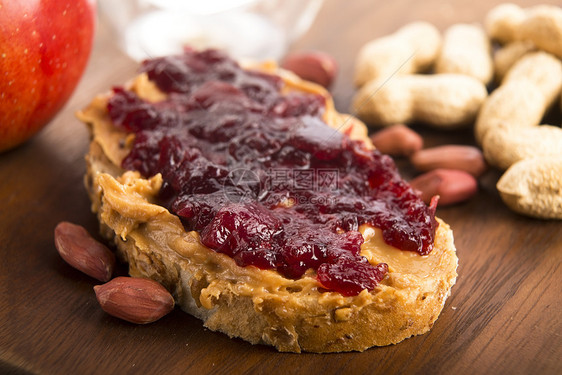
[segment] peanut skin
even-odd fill
[[[379,126],[387,126],[399,123],[407,123],[420,122],[437,128],[455,128],[472,124],[483,102],[487,96],[487,91],[485,85],[475,78],[459,74],[438,74],[434,75],[417,75],[395,76],[389,80],[377,80],[371,81],[362,87],[355,96],[352,103],[353,111],[362,119],[372,125]]]
[[[171,294],[161,285],[155,281],[150,279],[126,277],[118,277],[105,284],[95,286],[94,290],[98,301],[103,310],[109,314],[118,318],[137,324],[145,324],[153,322],[161,318],[173,310],[175,302]]]
[[[68,264],[86,274],[100,281],[104,282],[110,280],[116,263],[115,256],[106,246],[92,238],[85,228],[78,225],[67,222],[61,222],[55,227],[54,235],[55,245],[60,255]]]
[[[420,171],[428,171],[436,169],[458,169],[469,173],[476,178],[483,174],[486,170],[487,166],[482,153],[478,148],[470,146],[456,145],[445,145],[421,150],[416,152],[411,156],[410,161],[415,168]]]
[[[402,124],[398,124],[381,130],[372,135],[370,138],[374,146],[382,153],[394,156],[409,156],[423,148],[423,140],[421,136],[413,130]]]
[[[409,182],[412,187],[420,192],[420,197],[425,203],[430,204],[432,197],[439,196],[439,205],[443,206],[462,202],[470,198],[477,193],[478,187],[476,179],[470,174],[464,171],[451,169],[436,169],[418,176]]]
[[[281,64],[281,67],[294,73],[302,79],[316,83],[326,88],[329,88],[333,82],[337,74],[338,67],[337,63],[333,57],[326,53],[318,51],[311,51],[309,52],[299,52],[288,55]]]

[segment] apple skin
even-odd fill
[[[92,48],[96,21],[96,5],[94,0],[0,0],[0,152],[10,149],[24,142],[37,132],[51,120],[69,99],[85,69]]]

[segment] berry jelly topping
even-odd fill
[[[299,278],[309,269],[315,270],[318,280],[326,290],[336,291],[346,296],[356,295],[363,289],[372,290],[388,272],[387,264],[372,265],[359,253],[363,239],[358,230],[360,225],[367,223],[382,230],[384,240],[392,246],[425,255],[432,250],[437,223],[434,216],[436,205],[426,206],[407,183],[401,179],[391,158],[329,127],[321,119],[326,104],[323,96],[307,93],[280,93],[283,83],[279,77],[259,72],[241,69],[237,63],[217,50],[196,51],[188,50],[182,55],[145,61],[141,69],[168,97],[163,102],[151,103],[122,88],[116,88],[108,104],[109,115],[116,126],[135,135],[132,149],[121,165],[126,169],[137,170],[147,178],[161,172],[164,181],[159,195],[160,203],[179,216],[187,229],[199,231],[203,244],[234,259],[239,266],[253,265],[262,269],[275,269],[287,278]]]

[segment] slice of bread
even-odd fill
[[[92,202],[92,210],[97,214],[103,236],[115,244],[119,258],[128,263],[130,276],[151,278],[159,282],[169,290],[183,310],[201,319],[209,329],[223,332],[232,337],[239,337],[253,344],[269,344],[281,351],[298,352],[304,351],[319,352],[362,351],[370,347],[395,344],[410,336],[427,332],[437,319],[456,279],[457,260],[452,232],[447,224],[439,220],[433,252],[423,257],[413,252],[399,250],[384,243],[380,230],[363,224],[360,229],[365,239],[361,252],[373,265],[383,262],[389,265],[389,274],[371,291],[364,290],[356,296],[347,297],[335,292],[323,290],[311,269],[295,280],[284,277],[275,270],[262,270],[252,266],[240,267],[227,255],[210,250],[201,243],[198,232],[186,231],[178,217],[156,203],[156,197],[163,181],[160,173],[146,180],[136,171],[124,171],[120,166],[131,145],[132,137],[113,126],[107,112],[107,101],[111,94],[97,96],[86,109],[78,113],[78,117],[89,126],[92,138],[88,154],[85,184]],[[290,73],[278,70],[272,64],[263,64],[260,69],[278,74],[283,78],[286,90],[320,93],[326,97],[325,122],[357,139],[368,141],[366,127],[353,117],[336,112],[329,94],[319,86],[302,81]],[[127,88],[146,100],[157,101],[167,97],[142,73],[128,84]]]

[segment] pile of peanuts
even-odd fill
[[[423,138],[417,133],[405,125],[397,124],[377,132],[371,136],[372,143],[380,152],[393,156],[408,157],[410,162],[418,171],[426,172],[409,181],[410,185],[419,191],[422,200],[428,204],[434,196],[439,195],[439,205],[443,206],[458,203],[466,200],[476,194],[478,187],[477,179],[487,170],[487,165],[481,152],[477,147],[461,145],[447,145],[423,149]]]
[[[393,34],[373,40],[361,49],[357,61],[354,80],[359,89],[352,102],[352,111],[368,124],[377,127],[388,127],[371,136],[375,146],[385,153],[408,156],[415,167],[428,173],[412,180],[412,185],[422,192],[422,198],[435,193],[441,195],[441,204],[455,203],[467,199],[476,192],[476,179],[486,170],[486,163],[505,172],[496,185],[505,204],[515,211],[532,217],[562,219],[562,130],[559,126],[539,125],[547,110],[559,99],[562,84],[562,7],[541,5],[523,9],[513,4],[501,4],[487,14],[483,27],[477,24],[459,24],[449,27],[442,36],[434,26],[425,22],[417,22],[406,25]],[[422,143],[409,128],[395,124],[428,124],[434,128],[452,129],[473,126],[476,140],[483,150],[483,157],[477,147],[451,145],[433,149],[422,149]]]

